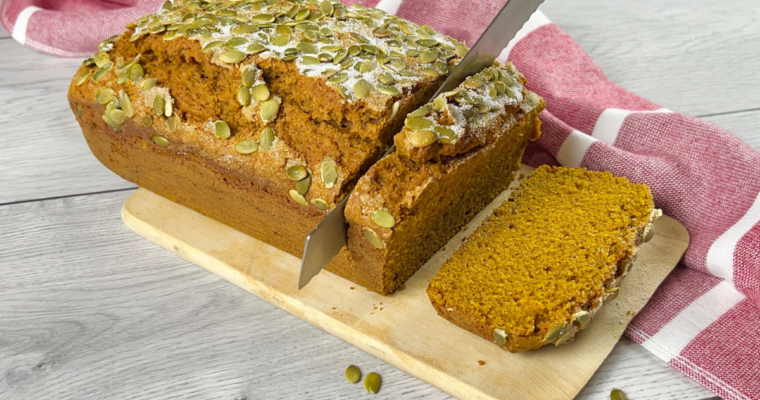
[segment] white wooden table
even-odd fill
[[[363,388],[345,383],[341,373],[348,364],[358,364],[365,372],[378,371],[385,382],[378,399],[447,399],[448,395],[382,362],[134,235],[121,223],[119,209],[135,186],[110,173],[92,157],[65,100],[68,83],[80,60],[52,58],[23,48],[0,30],[0,399],[189,399],[351,399],[363,396]],[[745,0],[608,2],[604,0],[548,1],[541,9],[577,40],[613,81],[672,110],[698,116],[726,128],[760,150],[760,52],[754,51],[760,38],[760,8]],[[581,394],[582,399],[605,399],[613,387],[623,388],[631,399],[708,399],[714,396],[629,340],[623,339]]]

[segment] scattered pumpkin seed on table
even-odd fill
[[[345,379],[350,383],[357,383],[361,378],[361,372],[359,368],[357,366],[353,365],[349,365],[346,369],[344,373]]]
[[[616,388],[611,391],[610,395],[610,399],[613,400],[627,400],[627,397],[623,391],[619,389]]]
[[[379,391],[381,384],[381,379],[380,375],[374,372],[370,372],[364,379],[364,387],[366,392],[370,394],[375,394]]]

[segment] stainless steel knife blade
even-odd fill
[[[491,65],[544,0],[509,0],[470,50],[433,96],[431,100],[443,92],[452,90],[468,77],[477,73]],[[306,238],[299,277],[298,288],[302,289],[315,276],[322,270],[347,242],[347,228],[344,213],[346,203],[350,194],[348,194]],[[394,151],[393,145],[384,156]]]

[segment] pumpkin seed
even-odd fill
[[[308,56],[303,56],[301,59],[301,63],[304,65],[315,65],[320,64],[320,62],[316,57]]]
[[[102,115],[101,116],[102,120],[112,129],[116,131],[120,131],[120,126],[114,123],[111,119],[109,114],[108,112]]]
[[[395,101],[392,106],[392,110],[389,120],[393,120],[394,118],[397,114],[399,110],[400,106],[400,102],[399,101]]]
[[[421,116],[408,116],[405,121],[405,126],[410,129],[419,131],[423,130],[427,130],[433,128],[433,122]]]
[[[241,37],[233,37],[224,43],[223,47],[228,48],[232,48],[243,45],[248,43],[248,39]]]
[[[292,34],[292,28],[286,25],[278,25],[275,29],[275,33],[283,35],[288,35]]]
[[[430,63],[435,62],[438,58],[438,53],[434,51],[428,50],[426,50],[420,54],[420,61],[424,63]]]
[[[426,68],[422,70],[423,73],[428,76],[433,78],[437,78],[441,75],[439,73],[436,69],[430,68]]]
[[[129,69],[129,73],[130,79],[134,82],[136,82],[143,78],[144,74],[144,70],[142,66],[139,64],[133,64]]]
[[[379,391],[381,384],[381,379],[379,374],[372,372],[365,377],[364,382],[364,387],[367,393],[371,394],[375,394]]]
[[[122,95],[121,101],[122,109],[125,113],[125,116],[129,118],[133,117],[133,110],[131,100],[128,94],[129,93],[123,92]]]
[[[231,136],[231,131],[229,125],[224,121],[220,120],[216,122],[215,123],[215,133],[219,138],[223,139],[227,139]]]
[[[428,130],[416,130],[409,135],[409,141],[414,148],[428,146],[432,144],[437,140],[437,136],[435,132]]]
[[[240,105],[243,106],[247,106],[250,104],[251,100],[251,95],[249,90],[245,85],[241,85],[238,87],[237,94],[237,99]]]
[[[333,60],[333,56],[331,54],[327,53],[322,53],[318,55],[318,57],[319,61],[324,62],[330,62]]]
[[[357,383],[361,378],[361,372],[359,368],[357,366],[353,365],[349,365],[344,372],[345,378],[349,383]]]
[[[330,52],[332,53],[337,52],[345,48],[339,45],[326,45],[328,46],[323,46],[320,50],[324,52]]]
[[[123,71],[125,72],[120,73],[117,78],[117,84],[123,84],[129,79],[127,71]]]
[[[317,209],[322,210],[327,210],[329,209],[329,205],[325,200],[317,198],[311,200],[311,204],[315,206]]]
[[[231,27],[230,33],[237,35],[248,34],[257,32],[259,28],[257,26],[253,25],[245,24],[247,25],[238,25],[232,28]]]
[[[75,85],[77,86],[81,86],[91,74],[91,70],[87,69],[75,78]]]
[[[309,17],[310,11],[311,10],[306,9],[302,9],[297,12],[298,13],[294,16],[294,20],[299,21],[304,20]]]
[[[615,287],[610,289],[606,291],[606,296],[605,294],[604,301],[605,303],[614,299],[618,296],[619,292],[619,288]]]
[[[345,69],[350,68],[353,63],[353,59],[352,61],[351,57],[346,57],[340,64],[341,69]]]
[[[254,67],[250,67],[246,69],[245,69],[242,74],[242,83],[246,88],[250,88],[255,82],[256,81],[257,69]]]
[[[627,400],[627,397],[623,391],[615,388],[611,391],[610,395],[610,399],[613,400]]]
[[[280,105],[279,101],[275,98],[269,98],[269,99],[261,103],[260,116],[263,121],[267,122],[272,121],[277,117],[279,110]]]
[[[506,344],[507,340],[507,335],[505,331],[501,329],[495,328],[492,334],[493,335],[494,343],[500,346],[502,346]]]
[[[309,42],[314,43],[318,41],[319,39],[319,34],[313,31],[305,31],[303,34],[303,39]]]
[[[327,69],[321,73],[322,76],[326,78],[329,78],[337,74],[337,71],[333,69]]]
[[[456,55],[459,57],[465,57],[469,50],[467,47],[461,44],[460,44],[455,47]]]
[[[377,67],[377,63],[373,61],[364,61],[366,62],[362,62],[359,68],[359,72],[361,73],[365,73],[370,72],[376,69]]]
[[[273,22],[276,18],[272,15],[268,14],[257,14],[259,15],[254,15],[251,19],[252,22],[261,23],[269,23]]]
[[[125,114],[123,110],[117,109],[112,109],[108,114],[113,123],[120,126],[124,123],[125,118]]]
[[[143,126],[146,127],[151,127],[153,123],[153,119],[152,115],[148,114],[143,115],[143,116],[141,121]]]
[[[163,97],[159,95],[157,95],[156,97],[155,95],[153,102],[153,106],[154,110],[157,115],[163,115],[164,113],[165,101]]]
[[[301,41],[296,46],[297,49],[302,52],[308,54],[317,54],[318,50],[315,45],[312,44],[307,42]]]
[[[89,66],[87,67],[94,65],[94,59],[92,58],[88,58],[84,60],[81,65],[84,66]]]
[[[81,118],[82,118],[83,110],[83,108],[81,104],[77,104],[76,107],[76,112],[78,117]]]
[[[414,33],[413,29],[407,24],[409,23],[399,20],[396,21],[396,22],[400,30],[404,33],[408,35],[410,35]]]
[[[386,85],[391,85],[395,83],[395,80],[391,74],[387,73],[386,73],[379,76],[378,79],[379,82]]]
[[[357,98],[362,99],[368,97],[373,87],[364,79],[359,79],[361,80],[357,81],[353,88],[355,94]]]
[[[389,37],[393,35],[392,31],[386,28],[378,28],[373,31],[373,36],[381,38],[384,38]]]
[[[234,148],[237,153],[245,155],[249,155],[257,151],[259,144],[253,140],[247,139],[237,143]]]
[[[565,330],[568,326],[567,322],[565,322],[561,324],[554,327],[547,332],[543,340],[543,342],[551,342],[557,339]]]
[[[310,188],[312,179],[310,174],[306,174],[308,175],[303,179],[296,182],[296,190],[300,195],[305,196],[308,192]]]
[[[646,231],[644,235],[643,242],[648,242],[652,239],[654,235],[654,231],[653,226],[650,225],[648,229]]]
[[[305,199],[304,196],[298,193],[297,190],[290,190],[289,193],[290,197],[296,202],[301,205],[305,207],[309,205],[308,204]]]
[[[580,329],[583,329],[591,320],[591,315],[588,311],[582,310],[573,315],[573,320],[578,322],[580,326]]]
[[[331,1],[329,1],[325,0],[320,3],[320,9],[323,14],[327,16],[331,16],[333,14],[334,8],[334,7]]]
[[[353,45],[348,47],[348,53],[353,56],[355,56],[361,53],[362,49],[361,47],[356,45]]]
[[[576,332],[574,328],[570,328],[563,334],[554,342],[555,346],[558,346],[563,344],[567,342],[574,337]]]
[[[416,42],[416,43],[423,47],[430,48],[439,45],[439,42],[433,39],[422,39]]]
[[[508,74],[501,74],[499,80],[504,83],[508,86],[512,86],[516,83],[513,77]]]
[[[227,50],[219,55],[219,60],[225,63],[237,63],[246,58],[246,54],[241,51],[237,50]]]
[[[320,167],[322,180],[326,188],[333,188],[336,181],[338,177],[337,170],[337,165],[334,160],[330,157],[326,155],[323,160]]]
[[[372,246],[378,249],[383,249],[385,248],[385,244],[377,235],[374,231],[368,228],[364,228],[363,233],[366,239],[369,241]]]
[[[275,134],[274,130],[270,127],[266,127],[261,131],[260,136],[260,146],[265,150],[269,150],[273,144],[275,138]]]
[[[342,85],[338,86],[338,91],[342,98],[343,97],[344,99],[348,99],[350,95],[348,88],[345,86]]]
[[[247,52],[251,54],[257,54],[267,49],[264,45],[257,43],[252,43],[254,44],[250,44],[247,48]]]
[[[202,49],[203,53],[213,49],[219,48],[223,46],[224,42],[220,41],[214,41],[207,43]]]
[[[92,77],[92,81],[97,81],[107,74],[110,70],[112,64],[110,61],[109,63],[98,69]]]
[[[286,174],[290,179],[294,181],[298,181],[304,179],[308,174],[308,173],[305,167],[301,165],[295,165],[290,167],[286,169]]]
[[[97,103],[102,105],[106,105],[115,99],[116,96],[114,91],[109,88],[100,88],[96,93],[95,99]]]
[[[151,89],[156,86],[157,80],[156,78],[150,78],[143,80],[143,81],[140,86],[142,91],[146,91]]]
[[[161,136],[153,136],[152,139],[153,142],[158,145],[162,147],[166,147],[169,146],[170,142],[165,138]]]
[[[251,93],[253,98],[257,101],[262,102],[268,100],[270,97],[270,92],[268,88],[265,84],[259,84],[251,88]]]
[[[164,115],[167,117],[171,117],[173,113],[173,105],[170,97],[167,101],[166,99],[164,110]]]
[[[333,32],[327,27],[323,27],[319,29],[319,33],[323,36],[327,37],[331,37],[333,36]]]
[[[166,119],[166,123],[169,130],[169,131],[173,133],[177,131],[178,125],[178,117],[175,115]]]
[[[107,53],[103,52],[97,52],[93,57],[93,59],[95,63],[98,67],[102,67],[111,61]]]
[[[289,42],[291,38],[291,35],[285,34],[281,34],[283,35],[277,35],[272,39],[271,43],[276,46],[286,46]]]
[[[382,93],[383,93],[392,97],[396,97],[400,95],[400,91],[397,87],[393,86],[383,85],[382,84],[377,86],[377,90]]]
[[[376,210],[372,215],[372,220],[378,225],[385,228],[389,228],[389,229],[394,227],[396,223],[395,218],[388,211],[384,210]]]
[[[360,46],[362,50],[373,55],[379,54],[378,53],[379,51],[377,47],[370,45],[362,45]]]
[[[369,44],[370,42],[367,38],[360,34],[355,32],[349,32],[349,36],[350,36],[355,40],[360,43],[365,44]]]

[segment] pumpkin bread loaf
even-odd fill
[[[468,49],[464,45],[425,26],[420,26],[375,9],[329,1],[287,1],[177,0],[165,3],[159,12],[141,17],[121,35],[106,40],[95,55],[84,62],[73,79],[67,97],[94,155],[117,175],[299,257],[306,236],[351,190],[361,176],[390,147],[393,135],[401,129],[406,114],[428,100]]]
[[[544,109],[544,101],[525,89],[525,79],[511,64],[501,67],[491,67],[468,79],[453,91],[441,94],[429,104],[423,106],[407,116],[404,129],[395,137],[396,151],[373,165],[359,181],[346,206],[345,215],[349,224],[348,253],[352,262],[340,266],[330,265],[330,269],[376,292],[387,295],[398,289],[437,251],[483,208],[508,186],[513,179],[527,143],[540,135],[538,114]]]
[[[583,169],[543,166],[532,172],[494,213],[452,256],[441,268],[429,284],[427,291],[430,300],[440,316],[469,331],[486,339],[511,352],[523,352],[552,343],[558,345],[572,341],[576,332],[584,328],[605,303],[617,296],[619,283],[631,268],[639,245],[651,235],[651,223],[660,213],[654,206],[649,188],[642,184],[632,184],[626,178],[615,177],[608,172],[593,172]]]

